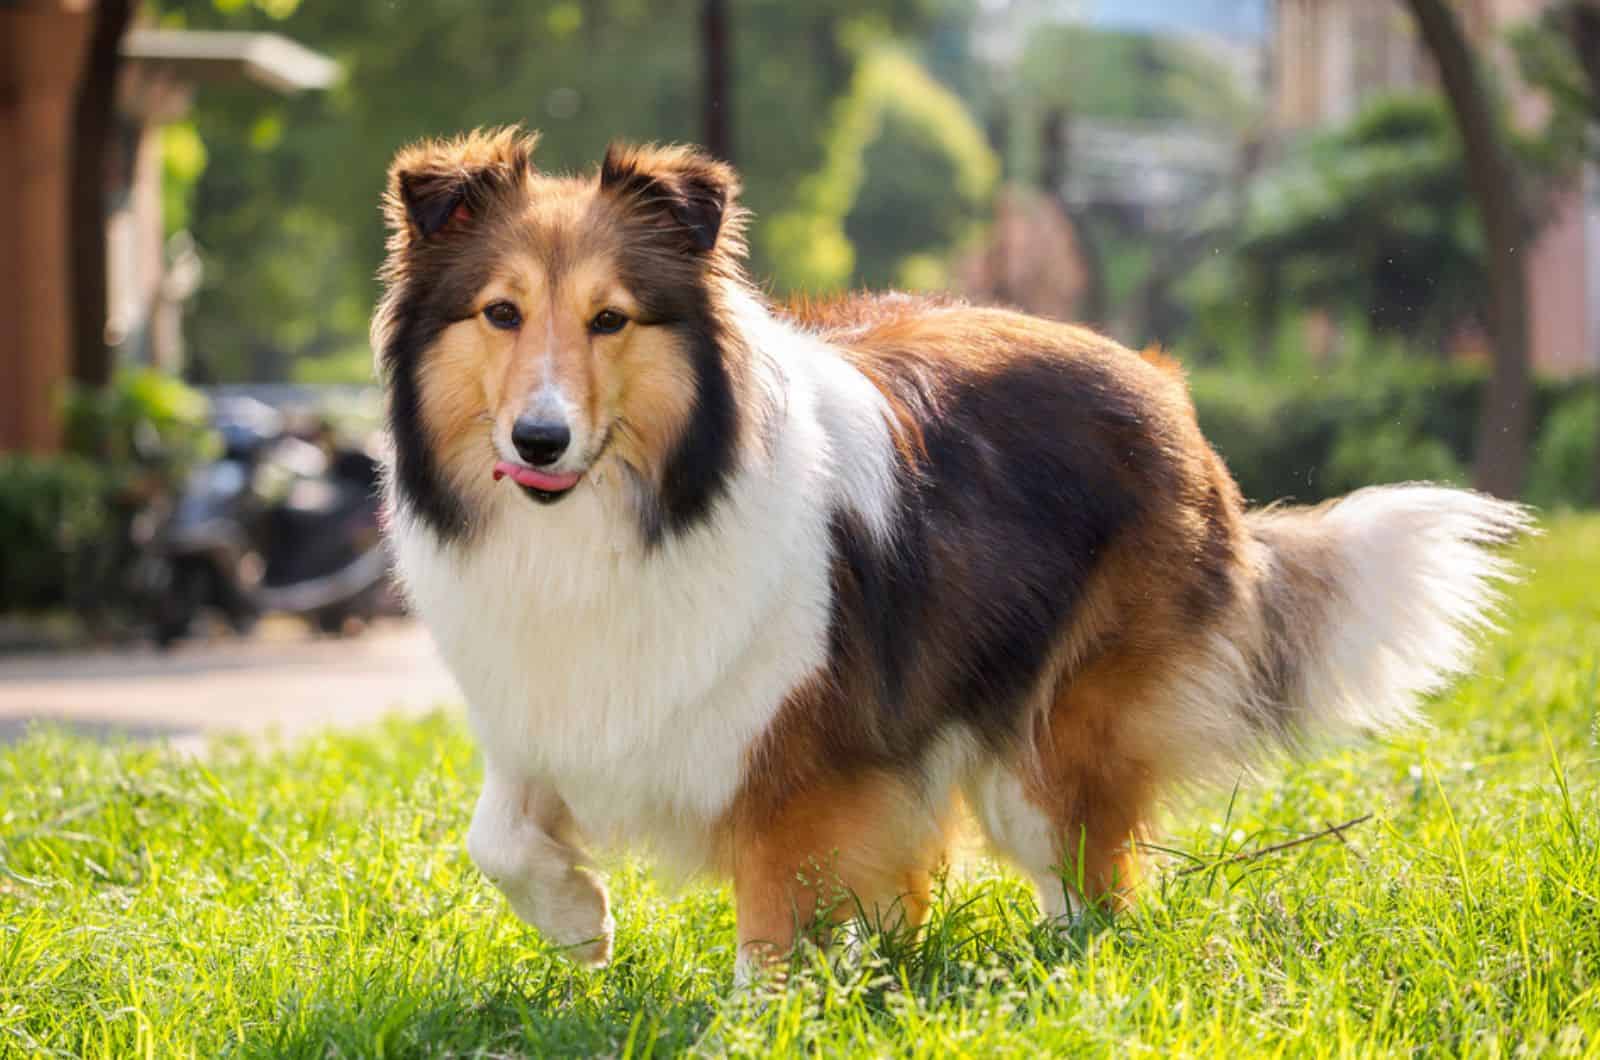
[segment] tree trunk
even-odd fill
[[[1423,41],[1436,64],[1463,146],[1467,183],[1483,229],[1490,298],[1485,312],[1492,348],[1492,370],[1479,424],[1474,474],[1476,487],[1503,498],[1519,495],[1526,471],[1531,420],[1531,383],[1529,361],[1528,293],[1524,256],[1526,233],[1517,173],[1502,132],[1499,116],[1459,23],[1446,0],[1405,0],[1413,15]]]
[[[116,96],[122,38],[132,19],[138,0],[99,0],[94,9],[94,23],[76,101],[72,143],[69,201],[71,296],[73,310],[72,377],[80,383],[97,386],[108,383],[113,370],[112,353],[106,343],[108,292],[106,232],[108,171],[116,132]]]
[[[1084,286],[1076,312],[1081,322],[1096,328],[1105,328],[1108,309],[1103,255],[1086,210],[1075,209],[1066,191],[1070,161],[1069,117],[1063,108],[1053,107],[1046,112],[1041,129],[1041,156],[1040,182],[1043,189],[1057,205],[1070,225],[1084,276]]]
[[[711,154],[725,161],[733,161],[731,117],[731,57],[727,5],[726,0],[704,0],[702,14],[703,110],[703,144]]]

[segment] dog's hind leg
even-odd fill
[[[1154,807],[1154,778],[1141,757],[1129,753],[1125,722],[1138,707],[1137,692],[1101,672],[1064,685],[1057,694],[1032,746],[1009,761],[996,758],[974,770],[964,785],[964,794],[995,849],[1025,871],[1038,889],[1041,911],[1053,918],[1069,918],[1081,912],[1086,903],[1114,909],[1124,905],[1139,876],[1138,840],[1143,837]]]
[[[577,963],[604,965],[610,958],[614,928],[605,887],[588,861],[569,810],[557,792],[547,784],[514,776],[486,762],[484,783],[467,836],[467,851],[476,865],[505,895],[517,917],[535,927]]]
[[[790,951],[799,937],[825,943],[830,927],[863,912],[870,926],[893,930],[919,927],[929,912],[932,874],[944,856],[950,820],[949,799],[936,806],[911,781],[882,772],[835,780],[790,795],[779,804],[756,811],[746,807],[736,815],[730,837],[739,948],[735,975],[741,982]]]
[[[1051,919],[1068,920],[1080,914],[1086,903],[1114,909],[1124,905],[1138,879],[1137,839],[1143,834],[1147,805],[1141,797],[1130,797],[1128,778],[1118,778],[1090,768],[1077,773],[1035,778],[1022,768],[996,762],[975,774],[966,787],[966,796],[993,848],[1024,871],[1037,889],[1041,911]]]

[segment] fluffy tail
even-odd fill
[[[1468,491],[1422,485],[1371,487],[1319,507],[1266,509],[1247,516],[1247,528],[1257,547],[1254,593],[1245,594],[1240,662],[1248,673],[1234,674],[1250,687],[1244,706],[1250,727],[1294,746],[1307,736],[1387,729],[1416,720],[1421,698],[1440,689],[1469,665],[1477,633],[1493,626],[1500,584],[1512,575],[1511,564],[1492,550],[1530,530],[1531,518],[1525,508]]]

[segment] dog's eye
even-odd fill
[[[611,334],[619,331],[628,323],[628,318],[618,311],[611,309],[606,309],[599,312],[590,322],[589,327],[592,332],[598,334]]]
[[[511,330],[520,326],[522,318],[517,307],[507,301],[498,301],[487,305],[483,311],[484,318],[494,327],[504,330]]]

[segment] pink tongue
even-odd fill
[[[521,485],[552,493],[563,492],[575,486],[581,476],[577,473],[554,474],[544,473],[526,466],[502,460],[496,463],[492,475],[496,481],[508,476]]]

